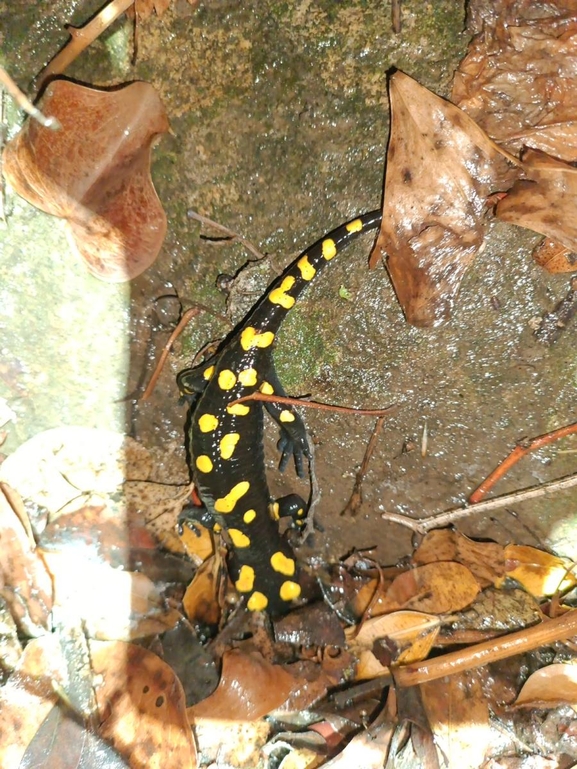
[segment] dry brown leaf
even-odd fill
[[[556,274],[564,272],[572,272],[577,270],[577,253],[571,250],[559,243],[554,241],[549,238],[545,238],[542,242],[535,247],[532,253],[533,258],[537,264],[552,274]]]
[[[183,608],[188,619],[194,624],[198,623],[208,626],[218,626],[221,618],[221,608],[219,599],[223,577],[223,570],[222,559],[216,554],[203,562],[197,570],[192,581],[187,588],[183,600]]]
[[[196,533],[188,526],[184,526],[180,538],[183,547],[188,557],[198,566],[209,558],[215,551],[213,536],[210,530],[200,524],[195,523],[195,527],[198,533]]]
[[[133,766],[148,767],[152,769],[165,769],[172,766],[187,769],[193,769],[197,764],[191,732],[186,716],[184,692],[180,683],[171,668],[152,652],[132,644],[116,643],[91,643],[91,655],[94,672],[102,681],[95,691],[101,716],[99,734],[111,744]]]
[[[491,732],[488,701],[483,690],[481,674],[475,670],[420,685],[421,695],[429,723],[435,735],[435,742],[443,756],[446,766],[461,769],[477,769],[484,765],[484,760],[491,749]]]
[[[30,637],[36,636],[49,629],[53,598],[53,588],[51,579],[45,564],[36,549],[34,541],[30,539],[20,520],[8,502],[3,492],[0,489],[0,595],[6,603],[15,622],[21,632]]]
[[[574,64],[577,53],[577,20],[574,0],[531,0],[496,0],[490,3],[478,4],[480,11],[477,27],[482,27],[469,46],[469,52],[460,65],[454,80],[452,100],[468,113],[490,136],[516,155],[526,144],[569,161],[577,158],[577,75]]]
[[[58,700],[55,687],[65,687],[67,679],[67,671],[61,653],[58,635],[49,634],[28,643],[16,669],[5,686],[0,688],[0,766],[10,769],[19,767],[22,756],[45,718]]]
[[[187,709],[189,720],[193,723],[205,718],[214,719],[255,720],[278,708],[300,684],[280,666],[269,663],[259,653],[246,654],[234,649],[224,654],[221,679],[215,692],[203,701]]]
[[[527,679],[520,692],[515,703],[516,707],[547,708],[554,708],[567,703],[577,711],[577,664],[555,663],[535,672]]]
[[[150,177],[151,145],[155,138],[169,129],[166,113],[157,93],[148,83],[137,82],[114,91],[100,91],[62,80],[55,80],[49,84],[40,105],[45,115],[57,118],[63,128],[57,132],[44,127],[30,119],[19,134],[7,144],[3,156],[4,172],[13,188],[27,200],[46,212],[66,219],[71,229],[74,244],[93,275],[110,282],[125,281],[138,275],[151,265],[160,250],[166,230],[166,218]]]
[[[392,117],[381,229],[370,259],[371,267],[385,254],[388,258],[386,264],[398,298],[408,322],[425,327],[439,325],[450,316],[462,280],[483,242],[483,221],[487,196],[503,183],[507,166],[503,155],[485,133],[460,109],[427,90],[402,72],[396,72],[390,80],[390,96]]]
[[[480,585],[469,569],[459,563],[451,562],[437,562],[418,567],[402,574],[393,581],[384,598],[377,601],[371,613],[375,616],[404,608],[427,613],[436,614],[459,611],[469,605],[481,590]]]
[[[506,546],[504,551],[507,571],[505,576],[517,580],[532,596],[550,596],[559,591],[564,592],[577,584],[577,579],[572,571],[574,564],[569,560],[552,555],[544,551],[528,546],[511,544]]]
[[[382,654],[377,658],[373,652],[375,645],[379,645],[390,655],[390,663],[403,664],[419,661],[427,657],[439,633],[440,623],[438,617],[419,612],[400,611],[371,619],[365,622],[357,634],[355,628],[347,628],[348,648],[351,653],[358,656],[358,663],[355,677],[360,680],[384,675],[387,671],[388,665],[382,664]]]
[[[452,529],[438,529],[428,532],[413,555],[412,559],[415,564],[422,564],[440,561],[456,561],[468,567],[482,587],[494,584],[505,572],[505,561],[502,546],[495,543],[485,542],[476,542]]]
[[[577,251],[577,168],[570,164],[552,157],[539,150],[528,149],[523,156],[523,167],[527,178],[516,182],[508,194],[497,204],[496,215],[504,221],[528,228],[547,236],[573,251]]]

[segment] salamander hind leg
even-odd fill
[[[287,517],[291,518],[294,526],[298,528],[302,528],[306,522],[307,506],[303,498],[296,494],[290,494],[276,500],[270,504],[269,510],[272,518],[277,521],[282,517]]]
[[[192,504],[187,504],[182,510],[178,516],[177,527],[180,533],[186,525],[198,536],[200,536],[200,532],[196,524],[200,524],[206,528],[213,531],[219,532],[221,528],[213,515],[203,506],[199,506]]]

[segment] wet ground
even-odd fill
[[[326,231],[354,215],[380,206],[388,125],[387,71],[397,66],[442,96],[449,93],[451,75],[467,45],[461,2],[403,2],[403,31],[394,36],[388,2],[207,2],[192,6],[185,0],[175,0],[161,19],[154,17],[139,26],[137,63],[133,66],[131,26],[123,17],[66,72],[79,81],[104,86],[142,78],[153,83],[164,100],[173,130],[154,150],[153,178],[169,219],[168,236],[155,266],[128,286],[110,286],[89,276],[70,251],[64,225],[9,195],[0,240],[0,323],[3,353],[0,363],[0,393],[18,418],[7,425],[6,454],[36,432],[66,423],[123,429],[153,449],[176,482],[184,479],[183,408],[178,405],[174,376],[206,342],[222,337],[229,328],[217,315],[225,312],[226,296],[215,287],[219,273],[235,274],[250,256],[240,244],[216,245],[200,239],[200,226],[186,214],[191,208],[245,236],[270,257],[269,278]],[[506,224],[492,223],[486,247],[465,279],[453,320],[437,330],[419,330],[406,325],[383,267],[367,273],[365,265],[373,241],[369,235],[334,262],[298,303],[281,332],[275,356],[280,377],[289,393],[343,405],[377,407],[397,402],[398,410],[386,421],[364,485],[364,504],[356,517],[341,516],[375,419],[306,411],[305,417],[316,448],[316,471],[322,495],[315,514],[325,530],[314,541],[315,550],[338,556],[354,547],[378,546],[380,558],[390,563],[410,552],[410,533],[381,520],[384,510],[424,516],[458,505],[521,437],[537,435],[575,420],[577,387],[576,328],[569,328],[553,347],[540,346],[532,337],[531,320],[552,308],[567,290],[567,279],[544,274],[529,258],[537,236]],[[66,38],[64,23],[83,23],[100,4],[85,2],[0,2],[3,62],[24,89]],[[465,532],[498,540],[544,544],[572,557],[577,553],[572,532],[577,512],[577,491],[566,491],[549,500],[532,501],[460,524]],[[568,440],[524,460],[496,490],[503,493],[575,472],[577,441]],[[200,313],[178,344],[150,402],[136,400],[170,331],[178,302],[159,298],[176,294],[185,308],[200,301],[215,313]],[[267,431],[273,489],[294,489],[291,471],[281,479],[274,471],[274,428]],[[266,283],[245,296],[246,309],[257,300]],[[425,425],[429,436],[425,457],[420,446]],[[14,126],[15,111],[8,107],[6,120]]]

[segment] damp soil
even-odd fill
[[[142,276],[125,286],[104,285],[85,273],[68,246],[64,226],[8,194],[0,257],[2,347],[0,394],[18,418],[7,425],[6,453],[40,430],[67,423],[123,429],[153,450],[178,483],[186,476],[184,445],[185,407],[179,405],[174,376],[204,344],[226,336],[227,295],[216,287],[219,274],[237,275],[251,256],[239,242],[207,241],[189,210],[203,214],[248,238],[268,258],[240,284],[240,313],[258,299],[268,280],[326,231],[355,215],[380,206],[388,128],[387,73],[398,67],[441,95],[448,95],[453,71],[467,46],[463,5],[453,0],[403,2],[403,29],[397,36],[391,32],[389,4],[357,0],[296,2],[214,0],[197,4],[175,0],[160,19],[154,16],[139,26],[135,64],[131,23],[123,17],[72,65],[67,76],[102,87],[144,78],[159,89],[173,128],[154,150],[153,178],[168,216],[168,235],[157,262]],[[283,326],[274,357],[287,392],[341,405],[375,408],[397,403],[381,434],[363,486],[364,501],[356,516],[343,515],[375,419],[307,411],[303,413],[315,447],[315,472],[321,495],[314,512],[318,526],[308,550],[333,559],[355,548],[376,547],[383,562],[394,563],[412,550],[409,531],[381,520],[386,510],[420,517],[458,506],[517,441],[574,421],[577,390],[576,327],[570,327],[551,348],[536,343],[531,320],[552,308],[567,290],[567,278],[549,276],[533,264],[529,253],[538,239],[530,233],[501,223],[488,223],[487,245],[466,277],[452,320],[440,328],[425,331],[406,325],[383,266],[369,272],[365,266],[373,242],[368,234],[335,261],[299,301]],[[0,2],[3,63],[28,92],[34,76],[65,41],[64,23],[82,24],[100,5],[92,2]],[[546,500],[534,500],[459,523],[459,529],[473,535],[546,546],[573,557],[577,493],[569,490]],[[495,491],[503,493],[575,472],[577,442],[569,440],[525,459]],[[197,303],[209,308],[196,317],[177,344],[152,397],[145,403],[138,399],[180,310]],[[275,427],[266,428],[271,486],[276,494],[297,488],[291,468],[282,477],[275,471]],[[17,111],[7,106],[9,130],[16,130]]]

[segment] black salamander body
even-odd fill
[[[185,508],[183,519],[194,519],[226,530],[233,550],[230,566],[231,576],[238,591],[246,597],[249,610],[265,610],[275,614],[286,612],[301,593],[298,570],[291,547],[279,534],[277,518],[289,514],[298,522],[304,522],[306,504],[295,494],[275,501],[271,499],[266,479],[263,440],[263,411],[261,403],[255,401],[230,405],[233,401],[256,391],[284,396],[284,391],[275,373],[272,352],[276,332],[301,292],[334,256],[359,235],[380,226],[380,210],[361,216],[334,230],[295,260],[274,283],[220,352],[200,366],[180,371],[177,381],[183,395],[198,394],[191,418],[188,438],[193,477],[199,496],[205,508]],[[281,470],[286,464],[290,455],[294,455],[297,471],[301,474],[303,455],[308,457],[308,447],[304,423],[292,406],[266,403],[267,410],[280,427]]]

